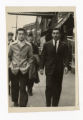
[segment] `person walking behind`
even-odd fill
[[[8,32],[8,45],[9,45],[13,42],[14,42],[13,38],[14,34],[12,32]]]
[[[8,32],[8,48],[10,44],[13,44],[11,43],[15,41],[13,39],[14,34],[12,32]],[[11,93],[11,85],[10,76],[11,76],[10,73],[11,75],[10,69],[9,67],[9,96]]]
[[[16,34],[17,32],[17,40],[9,46],[9,51],[8,55],[9,61],[9,65],[11,72],[11,89],[12,101],[14,102],[14,106],[18,106],[19,105],[21,107],[26,107],[28,100],[28,95],[26,91],[26,84],[28,79],[27,78],[27,73],[28,75],[30,65],[32,61],[32,55],[33,57],[32,50],[32,49],[30,45],[28,44],[27,43],[25,39],[25,33],[26,33],[24,29],[22,28],[18,28]],[[18,101],[18,97],[19,99],[19,104]]]
[[[36,84],[39,83],[38,68],[39,70],[39,55],[38,57],[39,51],[37,45],[35,45],[32,37],[33,37],[31,32],[29,35],[27,33],[27,40],[29,43],[30,44],[31,44],[33,51],[33,62],[31,64],[29,71],[29,75],[28,88],[29,95],[32,96],[33,94],[33,88],[35,82]]]

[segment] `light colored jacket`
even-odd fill
[[[28,44],[27,43],[25,40],[22,44],[20,41],[16,41],[12,43],[9,47],[9,51],[8,55],[9,61],[9,67],[10,67],[12,72],[15,74],[17,74],[19,70],[24,74],[27,72],[30,65],[32,61],[32,57],[33,55],[32,51],[32,47]]]

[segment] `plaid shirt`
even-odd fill
[[[32,55],[33,57],[32,51],[32,47],[29,45],[31,44],[29,44],[25,41],[21,42],[17,40],[18,41],[13,42],[9,47],[9,52],[8,56],[9,60],[9,67],[10,67],[12,72],[15,74],[17,74],[19,70],[24,74],[27,72],[30,65],[32,61]]]

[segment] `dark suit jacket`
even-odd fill
[[[35,83],[39,83],[38,68],[39,70],[39,55],[38,57],[39,51],[37,45],[36,45],[32,43],[31,43],[33,51],[33,61],[30,67],[29,72],[29,77],[30,81],[33,80],[34,80]]]
[[[33,54],[39,54],[38,46],[33,43],[31,43],[33,51]]]
[[[68,53],[68,48],[66,44],[67,43],[61,42],[61,41],[60,39],[58,49],[56,54],[55,49],[53,45],[53,41],[52,40],[44,44],[43,50],[41,54],[41,59],[40,68],[43,69],[45,65],[45,70],[46,76],[53,75],[51,76],[56,76],[59,78],[57,79],[62,79],[64,66],[68,66],[68,61],[67,57]]]

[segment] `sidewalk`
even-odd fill
[[[75,102],[75,75],[70,72],[66,75],[64,75],[62,89],[61,98],[60,99],[59,106],[74,106]],[[29,100],[27,106],[28,107],[45,107],[45,75],[41,76],[42,75],[39,75],[40,79],[40,83],[39,84],[35,84],[33,90],[33,96],[29,96]],[[13,102],[12,104],[10,97],[9,100],[10,106],[13,106]]]

